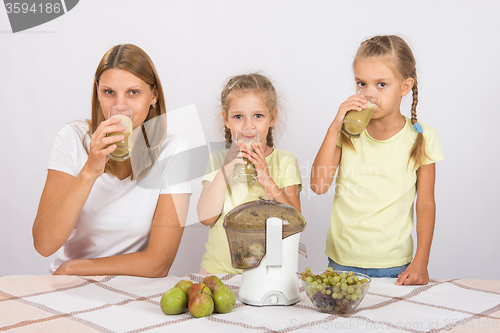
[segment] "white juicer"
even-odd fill
[[[226,215],[224,224],[229,242],[233,267],[243,269],[238,298],[243,303],[257,306],[278,305],[290,305],[298,302],[300,298],[299,291],[299,283],[297,275],[298,267],[298,253],[300,233],[305,227],[305,221],[299,211],[292,207],[278,202],[274,198],[260,197],[260,200],[245,203],[235,208]]]

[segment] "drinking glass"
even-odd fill
[[[110,159],[117,161],[125,161],[131,156],[132,144],[133,116],[133,110],[129,107],[125,105],[115,105],[109,110],[108,115],[108,119],[114,118],[118,118],[121,120],[117,125],[124,127],[124,132],[113,132],[108,134],[108,136],[123,135],[124,139],[121,141],[114,143],[117,147],[110,155]]]
[[[244,164],[236,164],[234,171],[234,180],[238,182],[247,183],[251,183],[257,180],[257,173],[254,164],[246,158],[243,159],[248,163]],[[259,132],[254,129],[245,129],[237,132],[235,134],[234,142],[240,145],[244,145],[250,150],[254,151],[251,146],[253,144],[257,145],[259,142]]]
[[[369,89],[361,89],[358,94],[362,95],[365,100],[367,100],[366,108],[361,111],[356,110],[352,110],[347,112],[342,125],[341,129],[347,136],[355,138],[359,138],[361,133],[364,131],[380,101],[380,97],[377,91]]]

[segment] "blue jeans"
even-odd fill
[[[328,258],[329,262],[328,266],[333,268],[336,271],[352,271],[356,273],[361,273],[373,278],[383,277],[392,278],[396,278],[408,267],[409,263],[401,266],[396,267],[384,268],[365,268],[349,266],[344,266],[336,263],[330,258]]]

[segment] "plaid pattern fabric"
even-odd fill
[[[329,315],[317,312],[301,287],[301,301],[293,306],[257,307],[244,305],[238,301],[234,310],[227,314],[216,314],[200,319],[193,318],[188,312],[173,316],[165,316],[160,309],[159,302],[164,292],[172,287],[180,280],[188,278],[195,282],[201,282],[204,276],[189,274],[185,276],[153,279],[119,276],[82,277],[76,276],[10,276],[0,277],[0,331],[19,332],[139,332],[192,331],[271,332],[308,332],[319,330],[334,330],[338,332],[365,332],[369,331],[386,332],[500,332],[500,281],[474,280],[432,280],[427,286],[394,286],[395,279],[373,279],[368,293],[353,314],[342,316]],[[241,275],[219,275],[224,283],[237,293]]]

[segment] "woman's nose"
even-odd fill
[[[126,105],[125,98],[126,97],[122,95],[118,95],[117,93],[115,101],[115,105]]]

